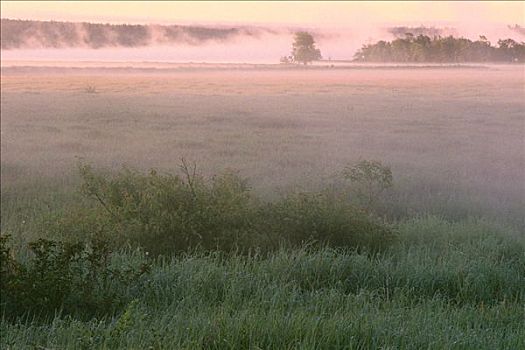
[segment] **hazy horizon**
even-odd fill
[[[56,33],[24,32],[28,38],[18,37],[14,41],[24,43],[18,47],[5,47],[7,35],[13,36],[22,35],[15,31],[2,35],[2,61],[130,61],[237,63],[277,63],[280,57],[289,54],[294,30],[305,30],[312,32],[324,59],[342,60],[351,59],[356,51],[366,44],[378,41],[395,39],[391,28],[402,27],[426,27],[441,30],[444,35],[452,34],[474,40],[483,35],[493,42],[503,38],[511,38],[517,41],[524,41],[525,35],[522,30],[525,21],[523,17],[525,2],[449,2],[431,3],[383,2],[339,3],[303,2],[281,3],[189,2],[172,3],[106,2],[88,3],[78,2],[74,4],[51,2],[39,3],[2,1],[2,20],[55,21],[73,23],[80,29],[82,21],[93,24],[141,24],[147,34],[146,38],[134,38],[132,33],[128,39],[133,42],[124,46],[113,43],[97,47],[86,45],[69,46],[58,43],[56,48],[42,47],[47,35],[56,36]],[[178,27],[176,35],[169,37],[161,30],[174,26]],[[198,31],[219,32],[217,37],[207,36],[202,40]],[[186,28],[197,28],[197,35],[188,32]],[[83,39],[82,28],[77,31],[77,37]],[[472,11],[476,12],[475,18],[471,17]],[[2,24],[2,32],[7,32]],[[510,28],[517,25],[521,28]]]
[[[2,61],[128,61],[132,62],[143,61],[176,62],[277,63],[280,56],[289,54],[294,30],[306,30],[312,32],[321,51],[324,59],[342,60],[351,59],[356,51],[364,45],[381,40],[391,40],[395,38],[394,29],[406,27],[416,29],[424,27],[429,31],[436,31],[443,35],[461,36],[475,40],[482,34],[494,42],[501,38],[511,38],[520,42],[525,36],[509,26],[487,26],[485,31],[478,33],[466,27],[426,25],[412,26],[406,25],[385,25],[376,27],[365,24],[347,29],[288,26],[278,27],[248,26],[248,25],[232,27],[216,26],[192,26],[176,25],[182,33],[168,40],[156,34],[160,28],[169,26],[154,25],[144,26],[148,34],[146,41],[129,44],[125,46],[112,43],[99,47],[91,47],[83,42],[78,45],[69,46],[55,43],[58,47],[42,47],[42,42],[46,40],[45,35],[56,35],[56,33],[31,33],[29,39],[15,38],[22,43],[19,47],[2,47]],[[194,37],[183,31],[188,28],[211,32],[203,40],[198,32]],[[20,35],[3,30],[8,35]],[[82,23],[67,22],[78,25]],[[82,37],[81,29],[78,37]],[[35,42],[35,38],[41,41]]]

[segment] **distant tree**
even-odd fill
[[[464,38],[456,38],[452,36],[443,37],[439,36],[432,38],[425,35],[420,35],[416,36],[407,32],[404,38],[397,38],[390,42],[382,41],[378,41],[377,43],[364,45],[354,56],[354,61],[373,62],[486,62],[490,61],[507,62],[525,62],[525,42],[517,42],[511,39],[498,40],[498,46],[492,46],[485,36],[480,36],[478,40],[474,41]]]
[[[290,56],[282,56],[280,59],[280,63],[283,64],[290,64],[292,61],[292,57]]]
[[[479,38],[479,42],[484,43],[488,46],[491,46],[491,43],[490,42],[485,35],[480,35]]]
[[[315,42],[313,36],[307,32],[295,32],[294,42],[292,48],[292,57],[294,62],[299,62],[305,65],[311,61],[318,60],[322,58],[320,50],[315,47]]]

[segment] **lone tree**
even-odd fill
[[[315,42],[312,35],[307,32],[296,32],[292,49],[292,57],[295,62],[300,62],[305,65],[311,61],[318,60],[322,58],[320,50],[315,47]]]

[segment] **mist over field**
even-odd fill
[[[145,61],[261,63],[277,63],[279,57],[289,54],[293,33],[300,30],[306,30],[312,33],[322,51],[324,59],[349,60],[362,45],[378,41],[404,37],[407,32],[416,35],[439,36],[462,36],[475,40],[482,34],[494,42],[501,38],[512,38],[518,42],[524,39],[523,28],[518,25],[499,25],[491,24],[472,26],[467,26],[460,23],[452,24],[401,25],[397,24],[356,24],[338,28],[320,27],[272,25],[198,25],[112,24],[77,22],[59,22],[1,19],[1,40],[3,61],[24,60],[87,61],[125,61],[130,62]]]
[[[485,2],[227,2],[44,2],[38,3],[2,2],[2,11],[12,14],[1,19],[0,259],[0,349],[446,349],[521,349],[525,343],[525,38],[523,23],[514,23],[516,5]],[[282,23],[283,9],[297,9],[290,21]]]

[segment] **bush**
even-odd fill
[[[375,204],[376,204],[381,193],[392,186],[393,178],[390,167],[384,165],[378,161],[363,160],[353,165],[346,167],[343,172],[343,177],[351,182],[353,191],[354,191],[362,206],[369,212]]]
[[[246,180],[231,172],[226,172],[208,179],[199,176],[183,162],[182,169],[182,176],[167,174],[160,174],[154,170],[146,175],[126,168],[114,176],[109,176],[94,172],[90,166],[81,166],[81,174],[83,179],[82,192],[99,203],[98,213],[101,222],[107,223],[105,230],[107,235],[114,236],[118,240],[141,246],[149,252],[157,254],[187,251],[196,247],[201,247],[208,250],[217,249],[229,251],[250,245],[254,199],[251,195]]]
[[[283,242],[298,246],[302,245],[308,242],[314,242],[336,247],[364,248],[373,252],[381,250],[389,244],[394,236],[391,230],[384,224],[368,215],[362,210],[353,206],[342,198],[325,193],[301,193],[288,195],[280,201],[271,204],[267,207],[264,217],[266,217],[266,229],[271,233],[269,245],[275,246]]]
[[[8,245],[9,235],[0,235],[0,290],[3,292],[7,287],[8,283],[13,277],[17,273],[18,265],[13,257],[12,252]]]
[[[70,210],[51,218],[45,225],[46,233],[65,240],[80,241],[97,236],[118,247],[128,244],[142,248],[154,255],[188,252],[195,249],[246,252],[253,250],[266,251],[275,249],[282,244],[297,246],[312,241],[337,247],[362,247],[375,252],[389,243],[393,236],[389,228],[366,211],[354,206],[342,195],[325,191],[314,193],[295,193],[269,203],[264,204],[252,194],[246,180],[231,171],[207,178],[197,175],[195,166],[191,167],[183,161],[180,175],[161,174],[154,170],[146,174],[125,168],[113,175],[93,170],[88,164],[80,167],[82,181],[81,192],[92,200],[94,205]]]
[[[137,268],[123,267],[115,268],[111,266],[109,247],[105,241],[94,239],[86,243],[71,243],[41,239],[30,243],[29,248],[34,256],[26,265],[14,259],[11,251],[7,244],[7,236],[3,236],[0,241],[1,259],[2,266],[1,273],[1,310],[4,317],[10,319],[29,314],[45,318],[54,316],[59,310],[64,314],[70,314],[78,316],[93,316],[113,313],[128,302],[126,295],[123,291],[149,269],[149,265],[145,264]]]

